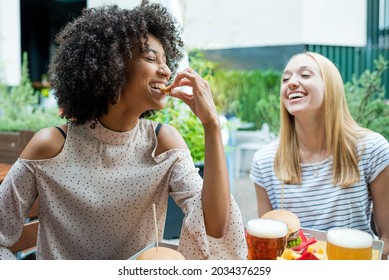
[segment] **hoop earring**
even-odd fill
[[[121,94],[119,94],[117,99],[116,104],[118,104],[120,102]]]

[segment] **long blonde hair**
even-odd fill
[[[324,85],[324,98],[322,111],[325,125],[325,134],[327,146],[327,150],[332,154],[333,160],[333,176],[332,181],[334,185],[339,185],[343,187],[347,187],[360,180],[360,173],[358,167],[357,142],[359,137],[366,134],[368,130],[359,126],[352,117],[347,106],[343,81],[340,73],[336,66],[328,59],[321,54],[310,52],[294,55],[290,60],[300,55],[307,55],[313,58],[317,63],[320,69]],[[281,122],[279,134],[279,145],[274,164],[276,174],[284,183],[293,184],[301,184],[301,172],[298,142],[295,128],[294,117],[286,110],[281,97],[280,106],[280,114]]]

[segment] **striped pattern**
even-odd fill
[[[295,213],[301,220],[302,227],[324,230],[339,226],[357,228],[372,233],[370,226],[370,221],[372,205],[372,199],[370,194],[369,185],[385,167],[389,165],[389,143],[384,137],[377,133],[371,133],[362,138],[358,145],[358,151],[363,154],[359,164],[361,178],[359,182],[348,188],[341,188],[332,184],[332,156],[320,162],[309,164],[301,164],[302,172],[302,185],[284,185],[284,195],[283,207]],[[266,189],[273,209],[281,209],[282,184],[275,175],[273,168],[274,159],[278,145],[278,140],[255,153],[250,174],[250,179],[258,185]],[[312,175],[318,170],[318,178]]]

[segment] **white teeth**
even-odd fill
[[[305,96],[304,94],[300,93],[292,93],[288,95],[288,99],[290,100],[294,98],[300,98]]]
[[[151,82],[150,87],[158,89],[164,88],[165,86],[165,84],[159,83],[152,83]]]

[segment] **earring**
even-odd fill
[[[114,103],[115,105],[119,103],[120,101],[121,94],[119,94],[117,98],[117,101],[116,99]]]

